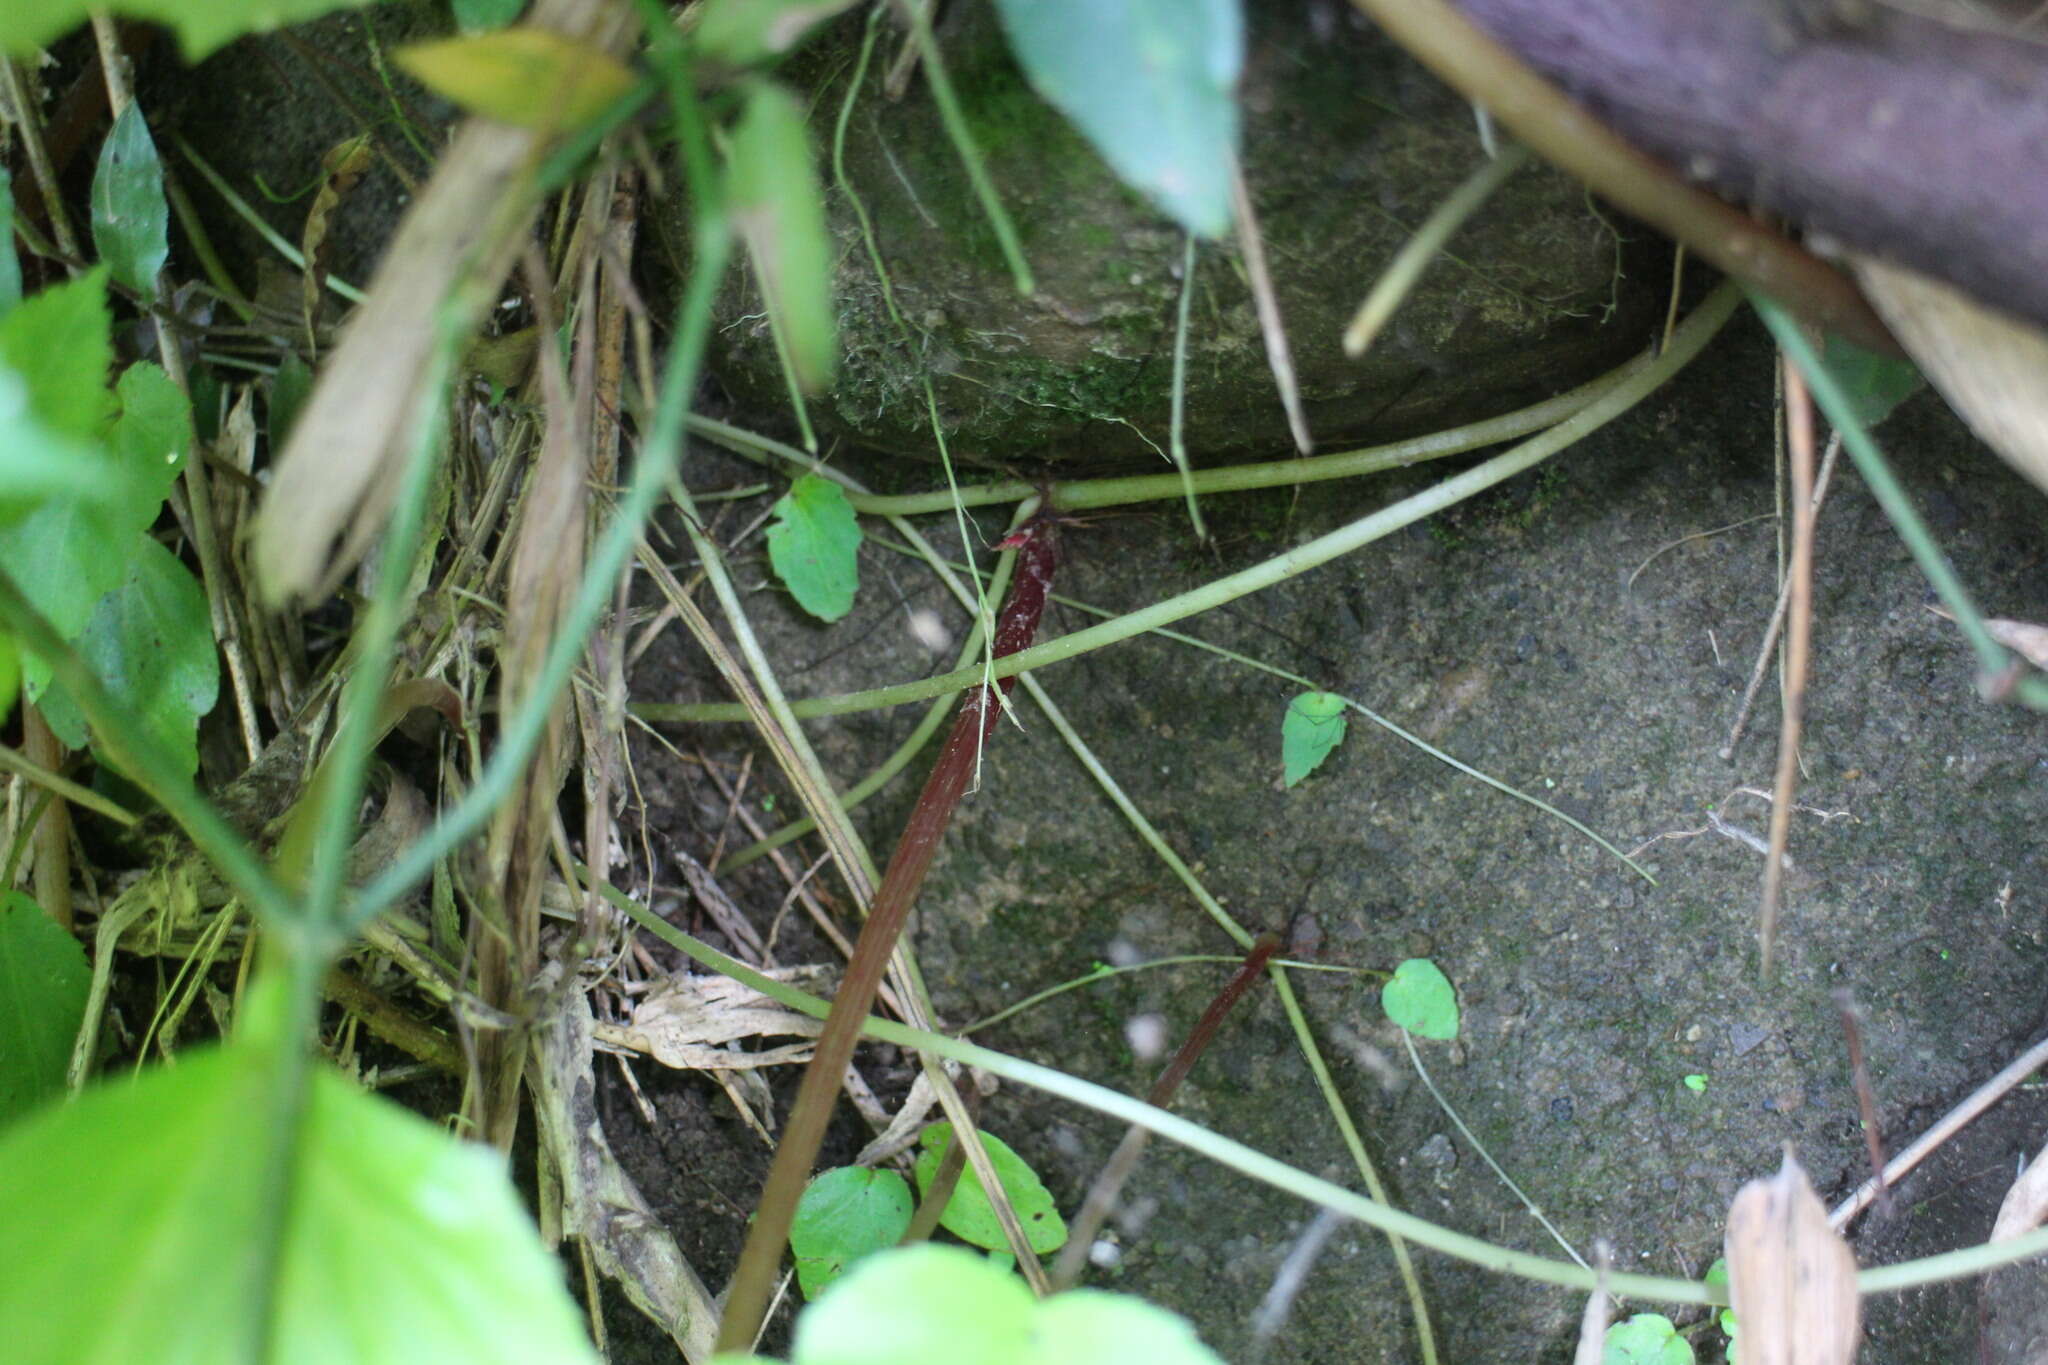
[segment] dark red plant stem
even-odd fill
[[[717,1343],[719,1352],[750,1350],[763,1317],[799,1198],[810,1174],[863,1021],[952,815],[974,776],[977,754],[993,733],[1002,708],[996,693],[1008,694],[1014,678],[971,690],[890,860],[809,1063],[776,1153],[732,1284]],[[997,657],[1017,652],[1030,645],[1043,613],[1058,556],[1051,521],[1037,517],[1011,538],[1019,549],[1010,593],[998,617],[994,647]]]
[[[1166,1108],[1227,1015],[1263,971],[1282,944],[1277,935],[1267,933],[1256,939],[1238,970],[1212,1000],[1149,1091],[1147,1101],[1156,1108]],[[1126,1134],[1093,1183],[1070,1228],[1068,1240],[1050,1278],[1055,1289],[1067,1288],[1077,1277],[1098,1232],[1149,1141],[1149,1130],[1133,1125]]]

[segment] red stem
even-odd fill
[[[798,1201],[815,1162],[841,1082],[891,956],[951,818],[974,775],[976,756],[994,731],[1002,707],[989,687],[976,687],[968,695],[891,858],[807,1068],[768,1175],[732,1285],[716,1346],[719,1352],[750,1350],[764,1314]],[[1034,519],[1013,539],[1019,542],[1015,576],[996,626],[994,654],[1001,657],[1029,647],[1042,617],[1058,556],[1050,520]],[[1015,678],[998,680],[995,689],[1006,696]]]

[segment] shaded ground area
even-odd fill
[[[1865,1169],[1832,988],[1856,990],[1886,1137],[1902,1144],[2044,1028],[2041,821],[2048,812],[2048,732],[2040,718],[1978,701],[1969,658],[1859,480],[1845,469],[1820,523],[1815,672],[1777,981],[1760,985],[1752,946],[1762,856],[1707,818],[1762,834],[1773,762],[1775,701],[1731,764],[1717,757],[1774,597],[1773,524],[1757,520],[1644,560],[1671,542],[1757,517],[1772,507],[1768,348],[1746,320],[1674,386],[1555,463],[1458,512],[1189,626],[1204,638],[1306,673],[1634,848],[1655,886],[1574,832],[1356,720],[1345,746],[1300,788],[1280,790],[1278,736],[1288,686],[1164,640],[1130,644],[1049,670],[1041,679],[1129,791],[1239,917],[1259,928],[1313,915],[1327,961],[1388,969],[1407,956],[1431,955],[1460,988],[1465,1036],[1424,1056],[1448,1101],[1582,1252],[1603,1235],[1627,1268],[1697,1276],[1716,1255],[1726,1201],[1791,1143],[1827,1197],[1853,1187]],[[1139,843],[1028,704],[1023,734],[1005,729],[932,877],[916,939],[939,1009],[958,1025],[1118,956],[1228,951],[1229,945]],[[1230,1359],[1245,1358],[1249,1318],[1309,1211],[1240,1178],[1157,1144],[1130,1189],[1119,1267],[1096,1280],[1177,1307]],[[1405,1208],[1508,1245],[1560,1255],[1418,1083],[1369,978],[1311,973],[1298,986],[1367,1139]],[[1218,554],[1194,547],[1177,511],[1109,518],[1071,533],[1061,591],[1111,609],[1131,609],[1267,555],[1431,481],[1426,469],[1364,486],[1210,500]],[[1923,396],[1883,431],[1916,501],[1992,614],[2048,620],[2042,504]],[[647,1078],[662,1125],[652,1131],[620,1101],[608,1115],[615,1145],[714,1285],[724,1283],[766,1156],[719,1097],[685,1078]],[[1235,1015],[1182,1094],[1188,1116],[1310,1170],[1345,1180],[1349,1163],[1269,992]],[[907,624],[920,606],[960,620],[913,563],[869,546],[855,615],[826,631],[762,586],[749,599],[792,696],[876,686],[941,666]],[[1157,1011],[1184,1033],[1228,971],[1194,966],[1135,974],[1073,992],[990,1030],[981,1040],[1135,1093],[1152,1079],[1123,1042],[1130,1017]],[[2042,1101],[2010,1102],[1903,1190],[1889,1219],[1865,1225],[1865,1264],[1981,1241],[2018,1158],[2040,1143]],[[1413,1361],[1415,1340],[1383,1240],[1351,1227],[1332,1238],[1271,1360]],[[1580,1306],[1575,1296],[1492,1277],[1425,1253],[1420,1260],[1447,1360],[1566,1361]],[[985,1116],[1071,1207],[1119,1134],[1113,1125],[1032,1094],[1005,1088]],[[1867,1363],[1974,1358],[1974,1291],[1941,1288],[1870,1305]],[[909,710],[813,724],[826,763],[850,784],[915,723]],[[678,804],[653,813],[679,845],[707,854],[722,811],[650,744],[636,760]],[[649,700],[719,695],[673,632],[639,666],[634,695]],[[856,816],[878,853],[903,823],[922,765]],[[752,869],[728,884],[765,921],[784,888]],[[714,756],[737,757],[734,731],[674,734]],[[706,454],[690,477],[707,488],[741,476]]]

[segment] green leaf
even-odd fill
[[[1737,1361],[1737,1318],[1732,1308],[1720,1307],[1717,1311],[1716,1322],[1723,1334],[1729,1338],[1725,1348],[1725,1360],[1732,1365]],[[1710,1266],[1703,1278],[1707,1285],[1725,1294],[1729,1281],[1728,1267],[1725,1258],[1717,1258]]]
[[[11,574],[31,601],[66,641],[77,639],[105,595],[119,586],[145,531],[153,524],[188,455],[191,438],[187,402],[167,375],[153,363],[130,365],[116,387],[123,409],[107,434],[113,460],[82,448],[71,453],[71,486],[63,496],[49,497],[10,525],[0,525],[0,566]],[[41,700],[49,675],[48,662],[31,655],[25,660],[24,679],[31,701]],[[67,565],[63,574],[44,573],[38,566]],[[89,490],[100,498],[89,503],[78,495]]]
[[[0,1136],[0,1248],[0,1308],[11,1365],[67,1365],[89,1361],[148,1361],[155,1365],[201,1365],[248,1358],[267,1304],[273,1312],[267,1360],[415,1365],[467,1359],[501,1365],[595,1365],[557,1262],[544,1252],[494,1153],[466,1144],[315,1064],[286,1204],[264,1183],[264,1161],[276,1114],[274,1054],[245,1042],[224,1049],[187,1051],[175,1066],[95,1088],[73,1104],[41,1112]],[[276,1264],[264,1258],[269,1219],[280,1212],[285,1226]]]
[[[130,719],[152,733],[188,775],[197,770],[197,725],[217,701],[219,669],[207,600],[198,580],[171,551],[147,536],[140,537],[123,582],[101,599],[75,643],[79,655]],[[83,722],[74,709],[45,706],[45,718],[59,738],[72,748],[84,747]]]
[[[312,19],[337,9],[357,7],[372,0],[31,0],[27,4],[17,0],[0,6],[0,50],[25,55],[86,21],[91,8],[166,25],[179,35],[186,60],[194,63],[224,44],[247,33],[262,32]]]
[[[0,318],[0,359],[26,383],[27,409],[52,435],[77,439],[97,437],[111,409],[107,386],[112,361],[111,324],[105,297],[105,268],[96,267],[76,279],[41,290]]]
[[[20,692],[21,676],[21,654],[17,643],[11,634],[0,630],[0,722],[6,721],[12,712]]]
[[[4,166],[0,166],[0,317],[21,301],[23,288],[20,264],[14,241],[13,223],[14,207],[10,174]]]
[[[122,410],[110,430],[108,441],[126,476],[120,493],[131,502],[125,511],[137,529],[146,529],[156,518],[177,476],[184,470],[192,438],[191,410],[186,398],[162,368],[151,362],[138,362],[123,372],[115,388]]]
[[[882,1252],[863,1261],[799,1316],[791,1349],[794,1365],[1019,1365],[1036,1304],[1021,1279],[962,1249],[927,1242]]]
[[[1857,421],[1868,431],[1889,415],[1898,404],[1924,386],[1925,380],[1910,359],[1885,355],[1864,349],[1831,332],[1824,339],[1822,363],[1845,391]]]
[[[136,291],[146,303],[155,301],[158,277],[168,257],[168,207],[163,188],[161,164],[138,101],[130,100],[103,144],[91,192],[91,227],[95,248],[115,280]]]
[[[33,900],[17,890],[0,897],[0,1129],[64,1089],[69,1058],[85,1011],[91,975],[82,946]]]
[[[1013,1207],[1033,1251],[1043,1255],[1059,1248],[1066,1241],[1067,1230],[1054,1202],[1035,1172],[998,1137],[982,1132],[982,1138],[998,1178]],[[968,1243],[995,1250],[1006,1250],[1009,1244],[979,1179],[971,1165],[963,1169],[940,1220],[941,1226]],[[952,1124],[942,1122],[926,1126],[920,1138],[922,1149],[913,1168],[921,1195],[928,1193],[953,1135]]]
[[[312,389],[313,375],[310,367],[295,353],[287,355],[271,380],[267,402],[267,433],[270,451],[277,452],[283,450],[292,428]]]
[[[1704,1093],[1708,1087],[1709,1081],[1707,1075],[1696,1073],[1685,1075],[1682,1079],[1683,1084],[1689,1089],[1696,1093]]]
[[[810,1182],[800,1200],[789,1235],[801,1289],[807,1299],[814,1298],[859,1259],[898,1243],[910,1226],[914,1206],[907,1182],[894,1170],[845,1167],[824,1172]]]
[[[1234,92],[1243,61],[1243,22],[1238,0],[998,0],[998,9],[1018,62],[1039,94],[1073,121],[1119,176],[1191,232],[1211,238],[1222,235],[1231,222],[1230,168],[1236,153],[1239,124]]]
[[[1679,1334],[1668,1318],[1654,1313],[1642,1313],[1609,1327],[1603,1342],[1602,1365],[1694,1365],[1695,1357],[1689,1342]]]
[[[799,387],[811,393],[830,386],[837,357],[836,315],[832,293],[832,260],[821,189],[805,131],[802,108],[789,90],[762,80],[749,85],[745,107],[730,137],[730,205],[733,224],[746,244],[780,349]]]
[[[525,0],[451,0],[451,12],[459,28],[466,33],[494,31],[508,26],[517,20],[525,5]]]
[[[1336,694],[1321,692],[1305,692],[1292,699],[1283,718],[1282,745],[1284,781],[1287,787],[1295,786],[1316,769],[1344,738],[1348,729],[1344,699]]]
[[[21,376],[0,359],[0,529],[23,520],[53,500],[85,513],[115,490],[111,469],[96,450],[80,441],[51,432],[30,411],[28,388]],[[46,565],[63,561],[41,561]]]
[[[635,85],[632,70],[598,46],[543,29],[522,27],[413,44],[394,53],[397,64],[421,83],[471,112],[514,126],[556,133],[574,130],[594,121]]]
[[[1422,1037],[1448,1041],[1456,1039],[1459,1029],[1459,1012],[1454,988],[1439,968],[1430,960],[1415,958],[1402,961],[1382,992],[1382,1005],[1388,1017],[1399,1026]]]
[[[1126,1362],[1142,1362],[1146,1365],[1223,1365],[1221,1358],[1202,1344],[1187,1319],[1135,1297],[1085,1289],[1059,1294],[1040,1303],[1032,1325],[1032,1344],[1023,1359],[1030,1365],[1066,1365],[1070,1362],[1088,1362],[1092,1365],[1122,1365]]]
[[[849,7],[853,0],[705,0],[694,32],[696,53],[701,57],[730,68],[769,64],[790,52],[820,23]]]
[[[862,536],[855,514],[838,485],[816,474],[805,474],[772,507],[776,520],[766,533],[770,559],[774,570],[805,610],[827,622],[836,621],[850,612],[858,586],[858,550]]]
[[[1035,1303],[1018,1276],[960,1248],[922,1243],[888,1250],[868,1258],[799,1316],[793,1342],[793,1365],[1134,1365],[1223,1365],[1219,1357],[1202,1345],[1184,1319],[1132,1297],[1081,1289]]]

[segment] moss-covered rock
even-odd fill
[[[940,39],[965,115],[1017,227],[1038,288],[1020,296],[922,81],[895,102],[881,88],[894,40],[881,44],[846,119],[843,186],[829,190],[844,359],[836,388],[811,404],[813,420],[830,433],[896,453],[934,453],[926,379],[955,455],[986,462],[1153,458],[1167,446],[1183,241],[1178,229],[1120,183],[1070,125],[1034,95],[1011,59],[991,6],[979,1],[952,6]],[[1313,432],[1320,442],[1401,431],[1554,392],[1642,345],[1660,277],[1567,179],[1546,170],[1525,170],[1459,235],[1367,358],[1345,359],[1338,338],[1366,289],[1415,227],[1481,160],[1472,111],[1345,8],[1255,4],[1243,91],[1246,168]],[[1284,448],[1289,438],[1235,244],[1201,248],[1194,277],[1186,387],[1188,448],[1204,458]],[[787,413],[788,399],[757,288],[742,272],[722,295],[713,367],[739,406],[757,421]],[[864,27],[853,17],[822,37],[782,74],[812,96],[812,125],[829,178],[833,136],[853,78]],[[656,213],[670,270],[681,265],[686,218],[676,209]]]

